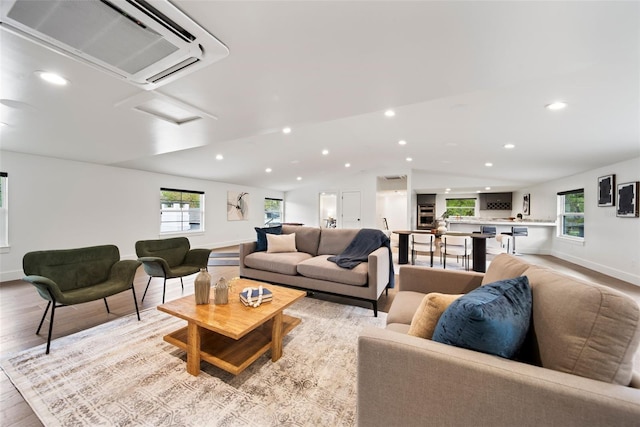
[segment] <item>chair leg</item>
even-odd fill
[[[132,283],[131,288],[133,295],[134,303],[138,320],[139,321],[141,320],[140,317],[135,290],[134,286]]]
[[[54,317],[56,305],[55,300],[54,300],[51,305],[51,311],[50,322],[47,340],[47,345],[45,354],[49,354],[50,350],[50,344],[51,340]]]
[[[153,277],[149,277],[149,279],[147,285],[143,294],[143,296],[141,302],[143,302],[145,297],[150,284],[150,282],[152,278]]]
[[[184,290],[184,286],[182,277],[180,277],[182,290]]]
[[[104,298],[103,298],[107,312],[108,313],[110,313],[110,311],[109,307],[107,303],[106,297]]]
[[[378,317],[378,306],[377,299],[376,301],[372,301],[374,313],[374,317]]]
[[[44,321],[50,307],[52,303],[53,302],[49,301],[48,302],[47,306],[44,312],[41,320],[36,332],[36,335],[39,334]]]
[[[163,295],[162,302],[164,305],[165,301],[166,285],[166,280],[167,280],[165,276],[163,286]]]

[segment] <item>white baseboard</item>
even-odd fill
[[[612,268],[608,266],[590,261],[564,253],[555,251],[552,251],[551,255],[564,260],[581,266],[618,279],[635,285],[640,287],[640,275],[636,275],[631,273]]]
[[[0,272],[0,282],[19,280],[23,278],[24,274],[22,270],[16,270],[12,271],[8,271]]]

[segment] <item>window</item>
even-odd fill
[[[8,247],[8,199],[7,186],[8,174],[4,172],[0,172],[0,247]]]
[[[161,209],[161,220],[160,233],[199,232],[204,231],[204,192],[161,188],[161,195],[160,199]]]
[[[446,199],[446,212],[451,216],[464,216],[466,217],[475,216],[476,198],[457,198],[455,199]]]
[[[584,238],[584,189],[558,192],[558,212],[560,223],[559,236],[582,239]]]
[[[264,223],[267,226],[274,226],[282,224],[283,210],[283,200],[279,199],[265,198],[264,211],[265,214]]]

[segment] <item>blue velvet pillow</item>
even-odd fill
[[[282,234],[282,226],[275,226],[273,227],[267,227],[263,228],[255,227],[257,234],[257,240],[256,251],[267,251],[267,243],[266,234],[274,234],[278,235]]]
[[[439,342],[508,358],[516,356],[526,337],[530,324],[532,305],[532,295],[527,276],[521,276],[516,278],[499,281],[481,286],[454,301],[442,315],[438,322],[432,340]]]

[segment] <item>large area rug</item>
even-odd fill
[[[186,353],[162,340],[165,334],[185,325],[184,321],[153,309],[142,312],[142,321],[138,322],[134,314],[54,341],[50,355],[44,355],[44,345],[21,352],[1,361],[2,367],[45,426],[127,426],[136,425],[159,426],[352,426],[356,419],[356,391],[357,335],[366,326],[384,327],[386,313],[381,313],[374,319],[372,310],[313,299],[304,298],[285,311],[303,320],[285,339],[283,357],[273,364],[269,351],[237,377],[203,362],[201,375],[195,377],[186,373]]]

